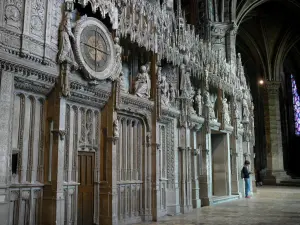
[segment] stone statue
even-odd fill
[[[71,29],[75,27],[75,24],[72,24],[71,19],[72,12],[65,12],[65,14],[61,25],[60,32],[60,49],[59,53],[58,58],[59,63],[67,62],[68,63],[76,69],[78,68],[78,64],[76,62],[72,48],[70,37],[74,42],[75,40],[75,38],[73,34]]]
[[[147,67],[145,66],[141,66],[141,73],[138,74],[135,83],[135,94],[139,97],[145,98],[149,99],[150,97],[151,81],[149,75],[147,71]]]
[[[176,98],[176,91],[173,85],[171,83],[169,86],[170,98],[170,102],[174,102]]]
[[[202,90],[198,89],[197,94],[195,97],[195,101],[197,109],[197,114],[198,116],[202,116],[202,103],[203,105],[201,91]]]
[[[115,121],[114,119],[113,126],[113,137],[118,138],[119,136],[119,126],[118,119],[116,119]]]
[[[156,75],[157,73],[157,80],[158,84],[160,84],[162,77],[161,69],[163,69],[161,67],[157,67],[156,69],[157,71]]]
[[[126,87],[124,79],[124,75],[122,71],[119,76],[119,80],[120,90],[123,92],[128,93],[127,87]]]
[[[249,122],[250,113],[248,103],[248,99],[247,90],[245,89],[243,89],[243,94],[242,105],[243,111],[242,118],[243,122]]]
[[[122,48],[119,43],[120,41],[119,37],[116,37],[114,40],[115,44],[114,45],[116,53],[116,60],[117,62],[121,62],[122,60],[121,56],[122,52]]]
[[[169,86],[166,80],[166,78],[167,77],[163,76],[162,75],[160,84],[161,98],[161,103],[165,106],[169,106],[169,98],[170,100],[169,91]]]
[[[249,118],[250,114],[248,106],[247,100],[244,98],[242,102],[243,108],[243,122],[249,122]]]
[[[231,120],[230,119],[229,110],[229,106],[227,102],[227,98],[223,98],[222,103],[223,108],[223,112],[224,120],[225,124],[230,124]]]
[[[192,115],[196,115],[196,112],[193,106],[194,101],[192,98],[189,106],[189,114]]]
[[[209,118],[210,120],[214,120],[216,119],[213,103],[211,101],[209,91],[205,90],[204,95],[204,102],[206,107],[208,108],[209,112]]]
[[[185,66],[186,65],[182,65],[181,68],[181,79],[180,86],[181,94],[183,97],[192,98],[194,94],[194,92],[193,88],[191,84],[190,77],[190,71],[188,68],[186,71]]]

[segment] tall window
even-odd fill
[[[295,127],[295,134],[298,136],[300,136],[300,96],[298,94],[296,83],[296,82],[293,75],[291,75],[292,88],[293,100],[294,109]]]

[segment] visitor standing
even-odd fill
[[[246,198],[250,198],[249,194],[250,192],[250,177],[251,171],[250,173],[249,168],[250,162],[247,160],[245,160],[243,168],[241,172],[242,179],[244,179],[245,183],[245,196]]]

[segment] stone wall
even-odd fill
[[[220,196],[241,195],[241,180],[239,173],[244,160],[243,153],[251,158],[251,139],[254,129],[251,125],[251,93],[246,83],[240,57],[227,64],[217,46],[212,47],[208,40],[193,53],[196,58],[201,51],[203,59],[196,60],[186,54],[184,47],[191,39],[196,43],[197,37],[191,37],[168,53],[167,48],[160,46],[166,53],[160,54],[153,52],[151,42],[141,41],[142,30],[134,37],[121,38],[117,33],[124,32],[116,20],[116,7],[124,13],[128,11],[111,1],[98,1],[103,5],[91,4],[91,13],[95,13],[93,18],[75,14],[72,1],[34,1],[6,0],[0,3],[0,35],[0,53],[1,75],[0,90],[1,132],[0,151],[1,157],[0,180],[0,225],[31,224],[83,224],[85,214],[81,214],[84,189],[92,196],[87,202],[93,213],[87,219],[95,224],[129,224],[134,222],[158,220],[164,216],[189,212],[194,208],[214,204],[213,188],[221,181],[224,188]],[[85,25],[98,26],[111,52],[108,58],[108,67],[100,71],[96,70],[91,73],[87,58],[82,59],[85,51],[81,51],[80,32],[85,29]],[[218,169],[213,163],[214,132],[222,135],[221,158],[218,166],[222,173],[219,178],[212,173]],[[91,179],[83,183],[81,154],[87,154],[94,159],[89,164]],[[113,29],[111,33],[94,9],[99,9],[110,17]],[[128,74],[123,68],[124,63],[128,64]],[[88,1],[77,1],[84,7]],[[171,42],[164,42],[165,46],[171,46]],[[168,12],[171,19],[174,12]],[[102,9],[104,3],[108,8]],[[222,51],[227,51],[223,45]]]

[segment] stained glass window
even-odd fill
[[[292,74],[291,76],[292,88],[293,100],[294,110],[295,128],[295,134],[299,136],[300,136],[300,96],[298,94],[296,83],[295,79],[294,78]]]

